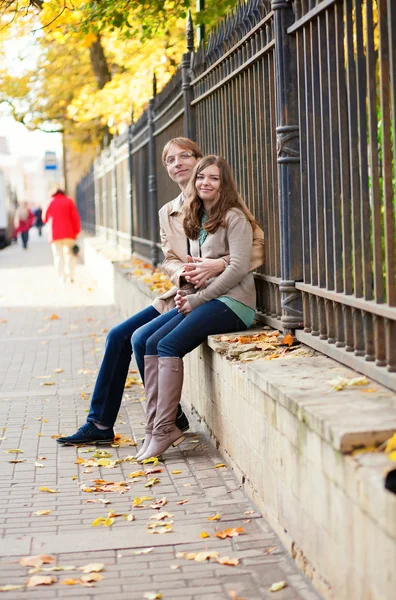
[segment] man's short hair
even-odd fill
[[[167,142],[163,149],[162,154],[162,161],[165,167],[166,163],[166,158],[168,154],[169,150],[172,145],[176,145],[180,147],[185,150],[192,152],[197,159],[203,156],[202,152],[198,145],[192,140],[188,138],[184,137],[176,137]]]

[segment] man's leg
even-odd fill
[[[76,434],[56,440],[61,444],[78,443],[108,442],[114,435],[113,427],[119,410],[132,354],[131,337],[135,330],[159,316],[158,311],[150,306],[110,330],[107,337],[104,357],[99,371],[91,401],[90,411],[87,417],[87,423],[81,427]]]
[[[63,257],[62,244],[62,240],[58,240],[51,243],[51,247],[53,255],[54,263],[55,268],[61,281],[64,281],[64,268]]]
[[[66,281],[72,282],[74,279],[75,263],[75,259],[74,255],[72,251],[73,245],[75,244],[75,240],[69,239],[63,239],[63,252],[65,268],[65,275]]]

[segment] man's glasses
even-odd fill
[[[168,167],[176,163],[177,159],[177,158],[183,162],[186,161],[195,156],[193,153],[189,152],[183,152],[178,155],[179,156],[168,155],[166,158],[165,163]]]

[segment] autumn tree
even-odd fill
[[[107,130],[114,134],[129,122],[132,106],[137,117],[151,96],[151,79],[155,68],[159,90],[173,74],[185,49],[184,31],[187,2],[174,2],[107,0],[85,2],[78,0],[68,4],[66,0],[53,0],[46,2],[39,0],[0,0],[1,35],[5,42],[0,48],[2,55],[6,58],[7,41],[16,37],[30,39],[34,35],[37,56],[36,63],[15,73],[7,60],[2,60],[0,70],[0,100],[8,103],[15,118],[30,128],[64,131],[81,146],[97,145]],[[213,6],[221,13],[231,4],[229,0],[209,1],[208,18],[214,20]]]

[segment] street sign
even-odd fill
[[[56,152],[48,151],[45,152],[44,166],[45,170],[56,170],[57,168],[57,161]]]

